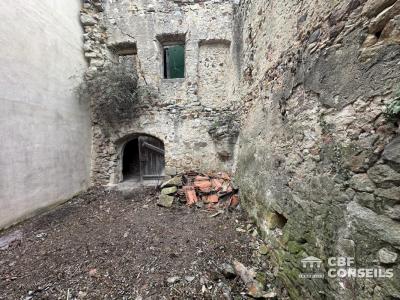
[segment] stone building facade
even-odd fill
[[[82,10],[81,20],[85,30],[85,55],[91,63],[87,75],[91,76],[106,65],[118,61],[119,53],[133,52],[140,85],[150,88],[156,96],[151,103],[143,103],[145,108],[140,110],[136,118],[120,122],[113,132],[106,137],[99,126],[94,125],[92,172],[93,182],[102,184],[117,183],[122,180],[121,173],[122,150],[126,142],[138,134],[150,135],[159,139],[164,143],[165,151],[166,174],[171,175],[181,171],[193,169],[204,170],[231,170],[238,131],[234,129],[234,121],[226,116],[234,116],[232,112],[234,75],[232,63],[231,44],[232,46],[234,5],[231,1],[206,1],[197,3],[176,1],[125,1],[87,2]],[[176,43],[184,45],[185,51],[185,78],[167,79],[163,78],[163,45]]]
[[[388,104],[393,101],[400,86],[400,0],[350,0],[317,2],[310,0],[296,2],[278,0],[206,1],[157,1],[109,0],[104,3],[89,1],[84,4],[81,18],[85,31],[85,54],[90,63],[88,75],[94,74],[124,51],[134,53],[140,84],[151,87],[158,96],[143,109],[137,118],[122,122],[107,137],[97,125],[93,124],[92,177],[94,183],[118,183],[121,179],[121,152],[125,143],[138,133],[158,137],[165,145],[166,173],[170,175],[188,169],[233,171],[241,193],[243,204],[258,224],[270,249],[269,258],[274,262],[278,276],[294,299],[352,299],[353,295],[365,299],[395,299],[400,297],[400,270],[398,256],[400,249],[400,142],[398,121],[389,120],[384,113]],[[302,267],[301,260],[311,256],[323,260],[321,272],[327,272],[327,258],[337,256],[354,257],[357,267],[382,269],[393,268],[393,278],[346,278],[302,279],[300,274],[308,271]],[[163,45],[176,42],[185,43],[185,79],[163,79]]]

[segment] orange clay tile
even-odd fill
[[[204,176],[198,175],[195,177],[195,181],[203,181],[211,179],[207,176]]]
[[[239,196],[235,194],[236,195],[232,195],[230,199],[230,206],[234,207],[238,206],[239,202]]]
[[[183,189],[186,197],[187,203],[187,205],[191,206],[192,205],[196,203],[197,203],[198,199],[196,195],[196,194],[195,190],[193,186],[184,186]]]
[[[212,195],[208,195],[207,199],[208,203],[218,203],[219,199],[218,195],[214,194],[210,194]]]
[[[212,179],[211,181],[213,189],[216,191],[220,191],[222,188],[222,183],[221,181],[223,180],[217,179]]]
[[[194,186],[199,189],[203,192],[210,192],[211,190],[212,185],[210,181],[208,180],[203,180],[201,181],[196,181],[194,182]]]

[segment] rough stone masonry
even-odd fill
[[[393,0],[301,2],[273,1],[242,1],[235,19],[239,31],[236,49],[240,49],[241,78],[238,83],[242,119],[239,141],[236,176],[247,208],[257,221],[271,247],[271,256],[279,269],[279,276],[289,289],[291,297],[296,299],[396,299],[400,297],[398,253],[400,249],[400,155],[399,121],[389,121],[384,114],[385,106],[395,98],[400,86],[400,1]],[[394,278],[347,278],[299,279],[299,274],[307,272],[299,262],[309,255],[323,260],[322,270],[326,271],[328,257],[354,257],[356,266],[374,268],[394,268]]]
[[[233,32],[231,28],[235,6],[229,1],[203,1],[199,2],[163,1],[86,1],[82,9],[81,20],[84,27],[85,55],[90,65],[86,76],[93,76],[105,66],[116,62],[121,54],[131,50],[134,55],[135,66],[139,79],[139,84],[146,87],[152,91],[152,97],[144,99],[136,109],[135,117],[118,122],[114,126],[106,128],[99,126],[97,120],[93,120],[92,182],[102,184],[121,182],[121,160],[123,144],[136,134],[149,134],[163,141],[165,148],[166,172],[169,176],[188,169],[207,170],[211,169],[228,170],[232,168],[235,144],[237,140],[236,117],[232,112],[233,84],[236,81],[231,71],[233,62],[230,53]],[[162,44],[178,42],[185,43],[185,78],[167,79],[162,78]]]
[[[92,182],[98,184],[118,183],[121,179],[121,148],[136,133],[151,134],[165,143],[167,175],[194,168],[203,171],[220,169],[234,172],[246,208],[257,222],[270,248],[270,258],[276,265],[279,278],[287,287],[293,299],[363,299],[400,299],[400,271],[398,257],[400,249],[400,148],[399,123],[384,116],[385,109],[400,88],[400,1],[391,0],[295,1],[278,0],[206,1],[164,1],[125,0],[100,2],[85,1],[81,13],[85,41],[84,50],[90,65],[86,76],[93,76],[106,65],[118,61],[118,53],[134,53],[139,82],[153,89],[155,96],[141,106],[139,116],[121,122],[106,132],[93,120]],[[326,271],[328,257],[353,257],[357,266],[373,268],[393,268],[393,278],[347,278],[303,279],[298,276],[306,271],[299,261],[310,256],[323,260],[322,271]],[[162,45],[176,41],[185,42],[185,79],[163,79],[162,74]]]

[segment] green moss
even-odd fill
[[[265,286],[267,279],[266,273],[262,272],[257,272],[256,275],[256,280],[264,286]]]
[[[303,280],[299,277],[300,272],[298,270],[294,269],[290,269],[286,267],[284,267],[278,272],[277,277],[283,284],[287,290],[290,296],[290,299],[303,299],[300,294],[298,287],[303,283],[299,282]]]
[[[292,254],[296,254],[303,250],[303,247],[301,245],[294,241],[289,241],[287,245],[287,247],[288,251]]]
[[[259,249],[259,253],[262,255],[266,255],[270,252],[269,251],[268,247],[264,244],[262,244]]]
[[[384,112],[386,119],[391,122],[396,122],[400,120],[400,88],[399,88],[396,93],[395,97],[387,104]]]

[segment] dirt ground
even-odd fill
[[[235,259],[247,266],[255,266],[266,275],[266,287],[273,289],[272,275],[266,263],[267,259],[257,253],[257,238],[250,234],[253,227],[242,211],[226,212],[214,218],[206,211],[177,204],[171,209],[156,206],[157,192],[153,189],[140,189],[126,200],[121,194],[100,189],[93,189],[77,197],[47,214],[31,219],[0,234],[2,236],[20,230],[23,235],[22,239],[11,244],[7,250],[0,250],[0,300],[25,299],[208,299],[247,299],[246,290],[239,277],[231,278],[223,275],[224,263],[231,263]]]

